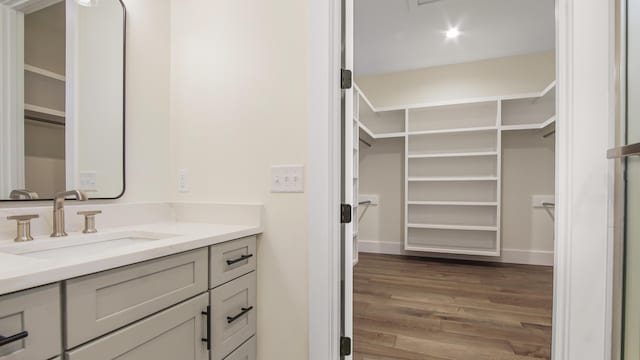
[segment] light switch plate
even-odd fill
[[[304,193],[304,166],[300,165],[282,165],[280,166],[272,166],[271,187],[273,193]]]
[[[97,171],[80,171],[79,176],[79,190],[86,192],[97,192]]]

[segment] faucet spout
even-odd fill
[[[30,191],[26,189],[16,189],[11,191],[10,195],[10,199],[15,200],[19,200],[24,198],[30,200],[34,200],[39,199],[38,193]]]
[[[64,202],[67,197],[72,197],[79,201],[87,201],[88,199],[87,195],[83,192],[79,190],[71,190],[62,192],[55,195],[54,199],[53,216],[53,231],[50,237],[63,237],[68,235],[65,230],[65,223]]]

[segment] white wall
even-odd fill
[[[258,357],[262,360],[300,360],[308,357],[307,318],[307,194],[270,194],[270,166],[280,164],[305,164],[307,160],[307,39],[307,2],[294,0],[271,2],[254,2],[207,0],[174,0],[172,4],[171,131],[171,188],[174,201],[198,200],[224,202],[262,202],[266,205],[265,234],[259,238],[258,285]],[[188,169],[190,192],[177,194],[177,175],[179,169]]]
[[[361,77],[356,78],[359,87],[377,108],[418,104],[451,100],[489,97],[507,94],[529,93],[542,90],[555,79],[555,52],[543,52],[495,59],[392,73]]]
[[[173,183],[169,177],[169,150],[170,42],[170,0],[124,0],[127,11],[126,78],[126,167],[126,192],[119,202],[166,201],[170,196],[169,188]]]

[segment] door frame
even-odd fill
[[[556,236],[554,258],[553,348],[551,357],[556,360],[611,360],[613,252],[613,221],[614,175],[613,166],[606,158],[606,150],[615,145],[614,111],[615,107],[614,77],[615,9],[613,2],[594,0],[556,0],[557,72],[557,112],[558,116],[556,154]],[[309,38],[309,73],[308,165],[309,266],[308,270],[309,306],[309,360],[339,360],[340,314],[340,224],[339,220],[340,178],[340,0],[308,0]]]

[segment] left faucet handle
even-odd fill
[[[8,216],[7,220],[17,220],[17,235],[14,241],[19,242],[31,241],[34,239],[31,235],[31,220],[34,219],[39,218],[39,215],[35,214],[28,214],[24,215],[20,215]]]

